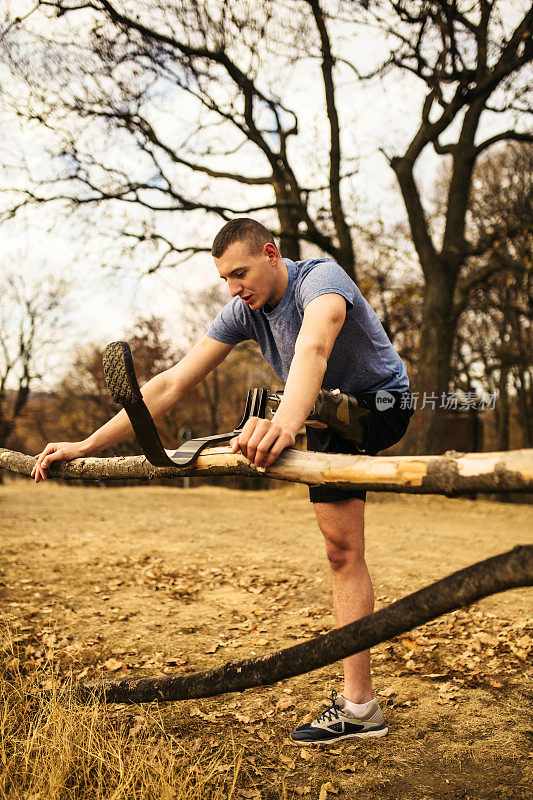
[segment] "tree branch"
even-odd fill
[[[102,680],[75,686],[74,691],[78,700],[93,702],[96,698],[111,703],[131,703],[171,701],[213,696],[259,686],[267,685],[315,670],[372,647],[452,611],[469,605],[489,595],[515,588],[533,586],[533,545],[516,547],[507,552],[474,564],[451,574],[393,603],[387,607],[326,634],[263,657],[226,663],[216,669],[179,676],[134,677],[117,680]]]
[[[529,133],[522,133],[512,130],[507,130],[491,137],[475,147],[475,152],[476,158],[485,150],[494,144],[500,141],[518,141],[533,142],[533,134]]]
[[[460,316],[464,312],[468,304],[469,297],[472,291],[486,282],[487,279],[501,271],[502,265],[498,260],[492,259],[486,266],[462,279],[458,284],[456,288],[456,298],[454,304],[454,317],[457,321]]]
[[[418,189],[413,174],[413,165],[406,157],[400,158],[394,157],[390,159],[390,164],[397,177],[401,190],[408,217],[411,233],[416,250],[419,256],[421,266],[427,279],[431,278],[430,273],[439,258],[432,240]]]
[[[148,121],[139,115],[128,116],[124,119],[129,130],[137,130],[143,134],[147,140],[160,149],[170,158],[173,163],[183,165],[194,171],[203,173],[213,178],[222,178],[249,185],[266,185],[271,186],[272,182],[272,176],[257,177],[247,176],[241,174],[216,170],[205,165],[198,164],[190,161],[177,154],[175,150],[161,141]],[[131,129],[127,123],[131,123]]]
[[[405,456],[385,457],[353,456],[287,449],[268,470],[255,468],[244,456],[232,453],[228,446],[203,450],[192,467],[154,467],[142,456],[130,457],[77,459],[67,463],[54,462],[48,471],[49,478],[95,480],[152,479],[159,478],[227,475],[260,476],[300,483],[335,486],[342,489],[362,488],[366,490],[453,496],[464,493],[481,492],[533,491],[533,450],[464,454],[451,451],[442,456]],[[36,461],[34,457],[0,448],[0,467],[29,476]]]

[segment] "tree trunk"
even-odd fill
[[[533,382],[533,377],[530,370],[526,367],[522,366],[519,376],[519,385],[518,390],[519,406],[521,421],[521,425],[523,432],[525,447],[533,447],[533,392],[532,388]]]
[[[509,403],[508,384],[509,368],[505,365],[501,366],[499,393],[499,400],[500,410],[498,418],[498,449],[504,451],[509,449],[510,435],[510,412]]]
[[[420,453],[439,454],[444,452],[447,446],[444,436],[445,409],[441,408],[443,395],[448,393],[450,386],[452,349],[456,330],[453,303],[455,280],[444,264],[432,269],[433,277],[426,285],[422,314],[419,351],[420,355],[414,387],[417,409],[402,444],[402,453]]]
[[[280,251],[282,258],[286,257],[294,261],[300,260],[301,255],[299,235],[298,234],[298,226],[300,219],[294,208],[290,205],[291,201],[290,190],[283,187],[275,181],[274,185],[277,207],[277,211],[280,227]]]

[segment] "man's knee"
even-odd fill
[[[337,541],[326,538],[326,554],[331,567],[335,572],[348,566],[352,567],[364,562],[364,546],[355,546],[350,544],[346,545]]]
[[[324,536],[326,548],[326,554],[331,566],[334,571],[342,569],[348,566],[355,566],[365,560],[363,531],[352,527],[344,527],[332,524],[321,525],[321,529]]]
[[[342,569],[350,564],[356,566],[360,562],[364,562],[364,501],[357,498],[352,498],[346,501],[325,503],[315,503],[315,511],[318,524],[324,536],[327,556],[333,570]]]

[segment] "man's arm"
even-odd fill
[[[234,346],[204,336],[179,363],[149,380],[141,389],[142,396],[153,418],[157,419],[169,411],[185,393],[201,381],[217,366],[225,359]],[[132,427],[125,410],[121,410],[118,414],[82,442],[61,442],[51,443],[39,454],[31,474],[37,482],[46,478],[45,469],[55,461],[91,456],[134,434]]]
[[[340,294],[326,293],[309,302],[305,309],[301,328],[296,343],[294,356],[290,368],[281,402],[272,420],[250,419],[244,427],[242,433],[231,441],[233,452],[241,450],[245,456],[257,466],[269,467],[284,449],[294,444],[296,435],[312,408],[319,393],[332,349],[346,317],[346,301]]]

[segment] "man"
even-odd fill
[[[355,285],[340,266],[329,259],[315,259],[299,262],[281,258],[270,232],[254,220],[243,218],[230,221],[218,232],[211,249],[220,278],[226,281],[232,300],[221,310],[200,342],[176,365],[151,379],[142,389],[143,398],[154,419],[164,414],[226,357],[236,344],[249,338],[258,341],[264,356],[285,385],[282,401],[271,420],[251,418],[231,444],[234,453],[239,450],[258,467],[269,467],[285,448],[294,445],[296,435],[309,414],[322,387],[371,397],[384,389],[395,404],[384,411],[371,411],[364,421],[365,435],[361,450],[372,455],[396,442],[405,434],[411,413],[399,399],[409,388],[404,365],[388,339],[378,319]],[[332,570],[333,610],[338,628],[374,611],[373,588],[364,555],[364,492],[312,486],[309,490]],[[344,659],[344,686],[342,696],[332,695],[332,705],[314,722],[298,727],[290,736],[295,745],[326,744],[340,739],[384,736],[388,731],[372,688],[369,650]],[[46,468],[55,461],[93,455],[132,434],[132,427],[124,410],[81,443],[50,443],[38,457],[32,473],[36,482],[46,477]],[[308,429],[308,449],[326,452],[362,452],[356,446],[329,429]]]

